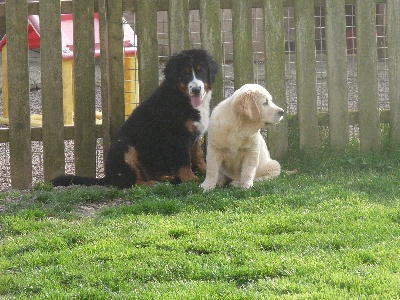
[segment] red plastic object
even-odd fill
[[[61,14],[61,25],[62,45],[61,47],[63,59],[73,59],[73,52],[74,48],[73,43],[73,14]],[[40,48],[40,21],[38,15],[30,15],[28,18],[28,41],[29,49],[33,49]],[[137,49],[136,44],[137,38],[132,28],[126,22],[124,18],[122,18],[124,37],[123,41],[124,51],[125,54],[137,54]],[[100,46],[99,23],[99,17],[98,13],[94,13],[94,32],[95,34],[94,39],[95,55],[96,57],[100,56]],[[0,41],[0,53],[7,40],[6,34]]]

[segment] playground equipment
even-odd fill
[[[70,14],[61,14],[61,26],[62,46],[60,50],[62,51],[62,69],[63,91],[64,121],[64,125],[73,125],[74,121],[74,83],[73,79],[74,61],[73,52],[74,48],[73,41],[73,16]],[[125,82],[124,86],[125,90],[125,114],[129,115],[139,102],[139,88],[138,84],[136,34],[123,17],[122,21],[124,36],[124,74]],[[5,35],[0,41],[0,52],[2,52],[2,67],[3,115],[0,119],[0,124],[9,124],[8,95],[7,58],[7,36]],[[28,18],[28,41],[29,49],[35,49],[40,48],[40,21],[38,15],[30,15]],[[95,57],[100,57],[99,15],[94,13]],[[39,128],[42,124],[42,115],[31,115],[31,125]],[[96,122],[101,123],[101,112],[96,112]]]

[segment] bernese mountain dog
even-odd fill
[[[105,166],[105,176],[101,178],[91,178],[72,175],[63,175],[50,181],[54,186],[85,185],[101,185],[114,186],[118,188],[129,188],[134,185],[152,185],[160,181],[168,180],[175,182],[189,181],[199,179],[192,170],[196,168],[204,172],[205,168],[204,156],[201,145],[201,137],[207,129],[209,120],[212,89],[218,67],[214,59],[207,51],[199,49],[189,49],[173,55],[167,63],[164,69],[164,80],[151,96],[141,103],[131,114],[121,127],[116,137],[111,143]]]

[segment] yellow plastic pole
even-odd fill
[[[73,59],[66,59],[62,61],[63,91],[64,119],[64,125],[74,125],[74,89],[73,74],[73,70],[74,66]]]
[[[133,54],[126,54],[124,57],[124,69],[125,67],[124,73],[125,85],[124,83],[125,95],[124,97],[125,101],[125,117],[127,118],[131,113],[135,109],[139,103],[139,95],[138,72],[138,64],[137,55]]]

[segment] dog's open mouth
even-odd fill
[[[198,83],[194,84],[190,83],[189,86],[188,93],[191,100],[191,105],[195,108],[196,108],[201,105],[205,92],[202,84]]]
[[[200,105],[202,101],[202,97],[199,95],[191,95],[190,97],[191,101],[191,105],[194,107],[196,107],[200,106]]]

